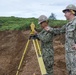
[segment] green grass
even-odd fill
[[[0,17],[0,31],[11,30],[26,30],[30,29],[30,24],[33,22],[35,24],[36,28],[40,28],[40,25],[38,25],[38,19],[34,18],[20,18],[12,16],[13,17]],[[49,20],[49,25],[53,27],[60,27],[66,24],[68,22],[64,20]]]

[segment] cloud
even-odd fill
[[[76,4],[76,1],[74,0],[43,0],[45,1],[41,0],[1,0],[0,3],[0,16],[10,16],[25,17],[38,17],[43,14],[47,16],[48,17],[49,17],[51,13],[55,13],[55,14],[58,20],[59,19],[65,19],[64,14],[62,12],[63,8],[64,10],[66,6],[71,3],[72,4]]]

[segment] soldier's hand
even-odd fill
[[[75,43],[72,47],[72,48],[76,50],[76,45]]]
[[[48,26],[44,28],[47,32],[48,31],[50,30],[50,27]]]
[[[34,34],[37,34],[38,33],[35,29],[34,32]]]

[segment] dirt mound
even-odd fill
[[[63,35],[59,35],[61,36],[56,36],[54,40],[54,48],[55,52],[54,59],[55,63],[54,61],[54,75],[68,75],[66,70],[65,57],[65,47],[64,49],[65,38],[64,40],[65,36]]]
[[[29,35],[28,36],[29,32],[30,31],[24,31],[26,32],[22,31],[2,31],[4,32],[0,32],[0,75],[16,75],[16,73],[19,63],[20,60],[23,52],[25,48],[26,43]],[[64,40],[66,39],[63,39],[64,35],[59,35],[61,36],[55,36],[54,43],[55,55],[54,59],[55,57],[54,70],[54,75],[67,75],[66,71],[65,60],[65,56],[64,58],[65,53],[64,46]],[[40,72],[36,56],[34,49],[32,45],[32,42],[29,46],[27,53],[25,56],[23,63],[20,70],[19,75],[34,75],[32,74],[36,73],[36,75],[40,75]]]

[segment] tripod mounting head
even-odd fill
[[[29,34],[34,35],[35,29],[35,24],[32,22],[30,26],[31,28],[31,33]]]

